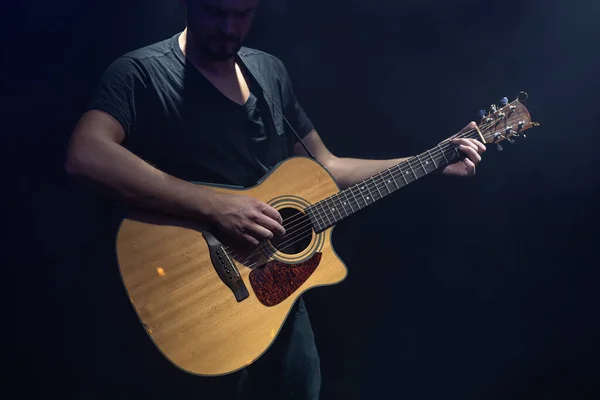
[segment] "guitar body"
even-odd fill
[[[540,124],[531,121],[529,112],[522,102],[528,95],[522,91],[518,100],[492,108],[477,127],[458,133],[425,152],[407,159],[341,192],[330,174],[319,164],[311,159],[302,157],[292,158],[281,163],[256,186],[243,190],[206,185],[217,191],[251,196],[271,205],[283,215],[286,234],[283,239],[274,239],[252,249],[243,249],[233,239],[223,237],[209,227],[196,222],[155,213],[133,212],[123,220],[118,232],[116,247],[119,268],[125,288],[144,328],[159,350],[178,367],[190,373],[208,376],[224,375],[244,368],[260,357],[274,341],[293,305],[302,293],[314,287],[338,283],[346,277],[347,269],[335,253],[331,244],[332,227],[335,223],[380,199],[462,157],[451,138],[457,137],[468,138],[491,144],[524,136],[525,131]]]
[[[244,368],[259,358],[273,343],[292,307],[301,294],[314,287],[338,283],[346,277],[347,269],[335,253],[331,244],[332,227],[317,234],[309,228],[300,249],[280,251],[269,242],[259,248],[241,250],[232,240],[221,236],[211,228],[186,219],[135,210],[123,220],[117,235],[117,259],[124,286],[146,332],[163,355],[181,369],[190,373],[208,376],[228,374]],[[243,194],[262,200],[279,210],[297,214],[286,218],[291,221],[308,206],[340,191],[332,177],[321,165],[309,158],[298,157],[282,162],[255,187],[240,190],[208,185],[213,190],[235,194]]]

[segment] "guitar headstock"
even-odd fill
[[[486,144],[497,144],[499,150],[503,150],[499,142],[506,140],[514,144],[514,138],[519,137],[526,138],[525,131],[533,127],[539,126],[539,124],[531,121],[530,113],[523,103],[527,100],[528,95],[524,92],[520,92],[517,99],[510,103],[505,97],[501,102],[500,106],[492,105],[489,112],[484,111],[480,112],[481,120],[478,126],[480,133]]]

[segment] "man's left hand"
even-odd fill
[[[459,161],[442,168],[440,172],[444,175],[459,176],[473,176],[476,172],[476,167],[482,160],[482,155],[486,150],[485,145],[476,139],[459,138],[455,138],[450,141],[457,146],[459,151],[465,155],[465,158]],[[471,122],[458,133],[460,134],[473,129],[476,127],[476,122]]]

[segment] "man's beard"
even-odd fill
[[[241,47],[241,40],[238,38],[226,38],[213,36],[208,38],[208,39],[201,47],[201,52],[207,57],[215,61],[226,61],[235,56]]]

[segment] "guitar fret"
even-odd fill
[[[340,221],[344,218],[341,213],[340,211],[340,207],[344,208],[343,207],[342,204],[338,197],[338,194],[335,194],[333,197],[335,198],[334,203],[335,206],[335,200],[339,201],[338,202],[339,206],[336,207],[336,209],[340,217],[339,221]]]
[[[342,203],[340,196],[343,192],[339,192],[341,193],[336,194],[336,198],[338,198],[338,201],[340,205],[344,211],[346,215],[346,217],[349,216],[346,205],[346,201],[345,201]]]
[[[335,222],[332,218],[332,216],[330,212],[329,213],[330,207],[328,203],[329,199],[330,198],[327,198],[323,200],[322,205],[323,212],[328,222],[328,226],[330,226],[334,224]]]
[[[450,162],[447,157],[446,158],[445,152],[442,147],[438,144],[437,146],[441,151],[444,158],[447,164],[450,164]]]
[[[328,210],[331,214],[331,216],[334,222],[333,221],[334,224],[339,221],[335,215],[335,211],[337,211],[339,215],[339,210],[337,210],[333,197],[334,196],[332,196],[327,199],[328,205],[327,203],[328,209]]]
[[[420,156],[418,155],[416,156],[423,170],[425,175],[428,173],[424,165],[420,159]]]
[[[365,183],[363,187],[364,188],[366,188],[369,195],[367,196],[367,200],[370,199],[373,201],[374,201],[374,197],[365,181],[362,181]],[[369,204],[367,201],[367,205]]]
[[[317,219],[320,215],[319,216],[316,212],[312,212],[313,217],[314,216],[317,223],[319,225],[316,230],[321,231],[324,227],[325,225],[323,220],[323,224],[321,227],[321,222]],[[311,207],[312,210],[317,211],[317,207],[318,207],[316,204],[312,206]]]
[[[400,172],[400,174],[404,180],[406,185],[410,184],[409,183],[405,176],[404,172],[400,167],[398,164],[397,167]]]
[[[330,221],[329,216],[327,211],[322,205],[323,210],[323,214],[324,214],[326,218],[327,216],[328,226],[332,226],[331,219]],[[327,206],[327,200],[326,198],[322,204],[325,206]]]
[[[418,178],[415,172],[410,163],[410,158],[408,161],[407,159],[407,163],[411,171],[415,178],[416,181]]]
[[[345,194],[346,200],[346,201],[350,207],[352,213],[354,213],[355,212],[351,204],[351,202],[348,198],[347,190],[344,190],[343,193]]]
[[[392,193],[392,192],[388,186],[388,183],[389,179],[387,179],[380,173],[379,175],[381,178],[385,186],[388,195]]]
[[[350,190],[353,197],[356,202],[358,208],[359,210],[363,207],[361,207],[359,202],[354,193],[354,189],[353,188],[357,185],[355,185],[351,187]]]
[[[325,229],[329,224],[329,219],[325,211],[324,205],[321,203],[319,206],[320,210],[319,210],[321,217],[323,221],[323,229]],[[326,219],[327,217],[327,221]]]
[[[333,213],[333,207],[331,207],[331,197],[329,197],[325,200],[325,204],[326,208],[325,210],[331,219],[331,225],[335,224],[337,221],[335,220],[335,216]]]
[[[438,169],[438,166],[430,152],[430,150],[427,150],[427,152],[432,161],[434,165],[436,170]]]
[[[380,199],[384,197],[383,196],[378,186],[378,185],[375,180],[374,177],[371,177],[371,179],[373,182],[380,196]]]
[[[459,151],[458,150],[458,146],[456,146],[452,145],[453,148],[455,152],[459,159],[461,158],[461,155]]]
[[[397,183],[394,177],[392,171],[391,173],[390,168],[387,169],[389,170],[387,170],[391,177],[398,191],[400,188]]]
[[[368,204],[368,203],[365,197],[364,196],[364,195],[361,188],[359,186],[359,191],[365,202],[365,206],[369,205]]]

